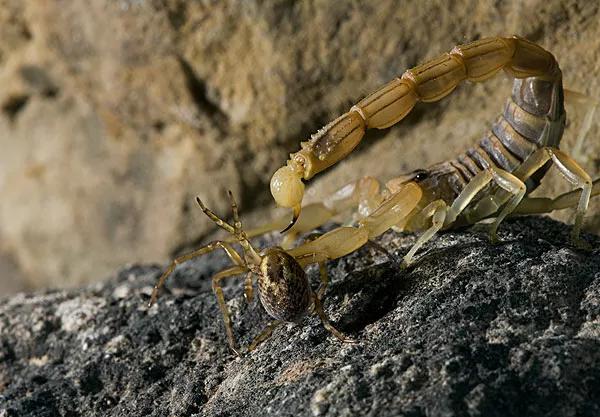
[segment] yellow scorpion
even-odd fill
[[[326,262],[349,254],[390,229],[423,232],[403,259],[402,266],[409,266],[417,250],[441,229],[471,224],[487,218],[494,218],[489,234],[492,241],[496,241],[498,225],[510,214],[544,213],[576,206],[576,214],[571,236],[575,246],[584,246],[579,235],[590,197],[600,193],[600,179],[593,181],[574,159],[558,148],[564,130],[566,117],[561,72],[555,57],[540,46],[516,36],[487,38],[456,47],[450,52],[409,70],[357,103],[347,112],[318,131],[273,175],[269,186],[277,205],[293,209],[293,218],[284,231],[290,230],[281,247],[271,247],[259,252],[249,243],[249,237],[284,227],[289,221],[281,219],[246,233],[242,228],[235,201],[230,193],[233,215],[233,225],[221,219],[196,199],[206,215],[232,235],[234,239],[213,242],[172,262],[155,285],[150,304],[155,301],[160,288],[178,264],[218,248],[222,248],[235,265],[216,274],[211,280],[224,320],[230,348],[239,354],[220,282],[227,277],[245,274],[245,296],[252,300],[254,280],[257,276],[260,301],[273,320],[250,344],[249,351],[269,337],[275,327],[286,322],[294,322],[310,313],[316,313],[329,331],[344,343],[353,341],[333,327],[323,310],[322,300],[327,284]],[[375,178],[365,177],[342,188],[321,202],[302,207],[304,182],[348,155],[361,140],[367,128],[384,129],[402,120],[418,101],[433,102],[447,96],[463,80],[478,82],[488,79],[502,69],[514,78],[513,91],[501,114],[479,143],[454,159],[392,179],[383,188]],[[526,197],[537,186],[552,162],[575,189],[553,199]],[[339,227],[311,241],[292,248],[293,240],[299,233],[310,231],[348,209],[356,209],[357,225]],[[311,288],[304,270],[308,264],[319,264],[321,285],[315,293]],[[230,246],[235,240],[242,245],[243,257]]]

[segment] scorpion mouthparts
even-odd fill
[[[301,205],[296,205],[293,209],[293,217],[289,224],[280,232],[282,234],[286,232],[292,228],[296,223],[300,215],[301,209]]]

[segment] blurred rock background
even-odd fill
[[[597,97],[600,90],[600,48],[599,3],[594,1],[544,0],[493,2],[458,0],[356,2],[352,1],[269,1],[101,0],[90,2],[0,0],[0,293],[51,286],[70,286],[101,279],[121,264],[136,262],[163,262],[213,231],[212,226],[195,206],[193,198],[197,194],[219,213],[229,211],[225,191],[230,188],[239,199],[246,224],[258,224],[274,215],[267,185],[271,174],[306,137],[374,89],[411,67],[449,50],[455,45],[488,36],[516,33],[544,46],[556,55],[563,70],[565,87]],[[483,85],[462,84],[455,93],[438,103],[418,105],[404,122],[386,131],[369,132],[357,153],[311,183],[307,200],[316,199],[347,182],[367,174],[383,178],[449,158],[479,138],[508,95],[511,82],[501,74]],[[600,143],[597,119],[587,139],[581,163],[596,179],[600,174]],[[571,148],[587,109],[567,104],[569,120],[562,148]],[[552,195],[569,189],[554,169],[539,193]],[[600,232],[600,203],[593,202],[585,229]]]

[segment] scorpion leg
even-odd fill
[[[233,266],[217,273],[212,278],[212,287],[217,299],[221,311],[223,316],[228,341],[231,349],[239,356],[240,354],[236,347],[235,338],[233,332],[231,319],[226,305],[222,288],[220,282],[222,279],[233,276],[238,275],[247,271],[247,268],[242,266]]]
[[[591,178],[576,161],[559,149],[548,147],[540,149],[530,156],[513,174],[521,179],[525,180],[535,173],[539,169],[545,165],[548,161],[552,161],[557,167],[563,176],[573,185],[582,189],[576,209],[575,220],[571,236],[573,243],[579,247],[586,247],[585,243],[579,239],[579,235],[592,191],[592,182]]]
[[[525,195],[526,193],[526,187],[523,181],[506,171],[494,168],[493,173],[495,174],[494,179],[499,186],[513,195],[496,218],[490,229],[489,233],[490,239],[493,243],[498,241],[497,230],[499,225],[517,206]]]
[[[527,197],[522,200],[513,213],[516,214],[538,214],[549,213],[553,211],[558,210],[575,207],[578,203],[581,197],[582,190],[577,189],[570,192],[564,193],[554,198],[532,197]],[[591,198],[600,194],[600,177],[592,182]]]
[[[419,214],[425,218],[432,217],[432,226],[423,233],[409,251],[404,257],[401,266],[406,267],[412,263],[412,259],[417,250],[425,243],[431,239],[443,226],[448,208],[445,202],[441,199],[432,202],[423,209]]]
[[[482,189],[492,181],[505,190],[509,192],[512,196],[495,220],[490,230],[490,240],[493,242],[497,241],[497,230],[498,226],[507,215],[510,214],[519,203],[525,194],[526,190],[525,184],[513,175],[501,169],[494,167],[489,167],[488,169],[480,172],[470,181],[454,201],[451,207],[447,207],[446,203],[442,200],[438,200],[434,201],[424,208],[418,215],[424,218],[432,217],[432,225],[419,237],[417,241],[405,256],[403,260],[403,266],[405,267],[411,264],[413,256],[420,247],[434,236],[443,226],[454,222],[458,216],[462,214],[473,199]],[[472,213],[467,212],[466,215],[472,215]]]
[[[496,167],[491,166],[473,177],[456,199],[448,210],[448,214],[445,221],[446,225],[453,223],[460,214],[464,211],[465,216],[469,219],[481,218],[481,205],[477,204],[473,208],[465,210],[476,194],[492,181],[511,195],[506,204],[497,216],[489,231],[491,242],[497,242],[497,228],[504,218],[512,212],[522,199],[526,192],[526,187],[522,180],[516,176],[506,171]],[[506,198],[501,201],[496,201],[492,198],[485,201],[494,205],[494,213],[502,205],[506,202]],[[489,212],[489,206],[484,208]]]

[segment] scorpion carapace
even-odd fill
[[[285,217],[248,232],[243,231],[232,194],[233,224],[226,223],[197,200],[205,214],[234,237],[229,240],[214,242],[174,260],[160,278],[154,289],[150,304],[155,301],[160,288],[178,264],[218,248],[222,248],[235,265],[213,276],[213,288],[223,315],[229,344],[237,352],[230,319],[220,283],[223,278],[245,273],[245,296],[252,299],[253,276],[257,276],[261,302],[274,321],[250,343],[250,351],[269,336],[275,327],[287,321],[294,321],[314,311],[329,331],[342,341],[351,341],[331,325],[323,310],[321,302],[327,286],[326,261],[348,255],[390,229],[423,232],[403,259],[402,266],[410,265],[416,251],[442,228],[471,224],[486,218],[494,218],[489,235],[495,241],[498,225],[510,213],[543,213],[576,206],[576,217],[571,238],[580,246],[579,233],[590,196],[600,194],[600,179],[593,182],[585,171],[571,158],[558,148],[565,125],[565,115],[561,72],[552,54],[521,38],[487,38],[457,48],[448,54],[412,69],[361,101],[347,113],[325,127],[292,156],[287,165],[276,172],[271,182],[271,191],[280,205],[294,209],[294,220],[280,247],[269,248],[260,253],[250,245],[249,237],[285,227],[288,222]],[[502,67],[515,77],[514,87],[502,113],[478,144],[454,159],[389,180],[383,188],[373,177],[364,177],[346,186],[319,202],[300,208],[304,187],[302,179],[307,179],[346,156],[360,140],[367,127],[384,128],[397,122],[407,114],[417,101],[436,101],[450,93],[461,80],[480,81],[490,77]],[[563,175],[576,189],[553,199],[526,197],[527,193],[535,188],[551,163],[555,164]],[[299,233],[310,231],[349,209],[354,211],[354,226],[339,227],[294,248],[294,242]],[[310,264],[319,264],[321,285],[316,292],[311,289],[303,269]],[[232,242],[240,243],[244,252],[242,257],[231,246]]]

